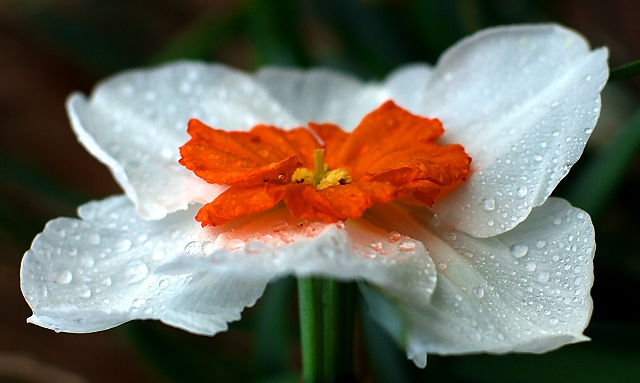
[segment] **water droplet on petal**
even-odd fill
[[[242,240],[235,238],[233,239],[232,239],[227,243],[225,247],[230,251],[235,251],[240,250],[244,247],[245,243]]]
[[[102,285],[107,286],[111,286],[112,282],[111,278],[107,277],[106,277],[101,280]]]
[[[452,232],[448,234],[448,236],[451,241],[456,241],[457,239],[457,234]]]
[[[528,262],[525,267],[526,267],[526,270],[530,272],[534,272],[537,268],[537,264],[534,262]]]
[[[65,270],[61,272],[54,278],[54,282],[58,284],[67,284],[71,282],[73,277],[72,273],[68,270]]]
[[[212,254],[215,250],[215,244],[209,241],[205,241],[202,243],[201,250],[203,254],[208,256]]]
[[[168,280],[163,278],[159,281],[159,285],[160,289],[166,289],[169,285],[169,284]]]
[[[413,251],[414,250],[416,246],[414,242],[411,240],[404,240],[398,244],[398,250],[405,252]]]
[[[401,238],[401,234],[396,231],[392,231],[388,233],[388,241],[392,243],[399,241]]]
[[[562,223],[562,219],[558,217],[553,219],[553,224],[556,225],[560,225]]]
[[[447,263],[443,261],[439,261],[438,263],[437,261],[437,266],[438,270],[443,271],[444,271],[448,268],[448,264]]]
[[[528,188],[525,186],[521,186],[517,189],[516,193],[519,198],[524,198],[528,193]]]
[[[529,250],[527,245],[523,243],[516,243],[511,246],[510,249],[511,254],[516,258],[521,258],[527,255],[528,251]]]
[[[132,244],[130,240],[126,239],[124,239],[119,241],[114,245],[113,249],[118,252],[124,252],[130,249]]]
[[[264,243],[263,243],[259,241],[256,240],[248,242],[244,247],[244,250],[246,254],[258,254],[264,251],[265,251],[266,247],[265,247]]]
[[[146,301],[146,300],[141,298],[137,298],[132,302],[132,306],[137,309],[138,309],[145,305]]]
[[[545,247],[546,245],[546,241],[544,240],[539,240],[537,241],[536,242],[536,247],[539,249],[541,249]]]
[[[377,252],[378,251],[382,250],[383,246],[382,242],[376,241],[372,242],[369,245],[370,248]]]
[[[198,256],[203,254],[203,244],[198,241],[194,241],[187,243],[184,248],[184,254],[188,256]]]
[[[100,235],[96,233],[93,233],[88,236],[88,242],[93,245],[97,245],[100,243],[101,239]]]
[[[493,211],[496,207],[496,203],[494,199],[492,198],[485,198],[481,200],[481,207],[486,211]]]
[[[85,299],[87,299],[91,297],[92,293],[91,289],[86,285],[81,285],[76,287],[76,292],[79,297]]]
[[[136,283],[142,281],[148,274],[148,268],[146,264],[140,260],[136,260],[129,263],[126,267],[124,273],[125,277],[129,283]]]
[[[546,272],[540,272],[537,278],[539,282],[544,283],[548,282],[550,278],[550,273]]]
[[[483,287],[479,286],[477,286],[472,288],[472,294],[477,298],[483,298],[485,293]]]
[[[494,221],[493,219],[489,219],[488,221],[487,219],[487,225],[491,227],[494,225]]]
[[[94,266],[95,262],[94,258],[88,255],[87,255],[80,258],[80,265],[85,268],[90,268]]]

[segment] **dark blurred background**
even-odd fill
[[[435,62],[442,51],[462,37],[487,26],[529,22],[558,21],[583,33],[594,46],[609,46],[611,68],[640,59],[640,3],[636,0],[585,1],[465,0],[306,0],[222,1],[182,0],[0,0],[0,382],[183,382],[216,381],[297,382],[299,359],[294,282],[286,279],[273,284],[260,302],[226,333],[211,338],[194,336],[157,323],[135,322],[102,333],[82,335],[59,334],[25,323],[31,312],[19,290],[19,268],[22,255],[47,221],[58,216],[74,216],[78,204],[120,192],[108,171],[76,142],[65,115],[64,100],[73,90],[88,93],[97,81],[120,70],[185,58],[222,62],[250,71],[267,64],[304,67],[331,66],[367,79],[378,79],[402,63],[420,61]],[[604,91],[601,122],[582,159],[555,193],[592,214],[597,234],[595,312],[587,333],[593,341],[539,356],[528,355],[443,357],[429,356],[427,370],[417,370],[365,314],[360,327],[359,367],[363,381],[385,382],[422,381],[467,382],[640,382],[640,319],[635,311],[640,304],[640,245],[636,238],[640,228],[640,155],[639,76],[612,81]]]

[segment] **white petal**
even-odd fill
[[[411,64],[399,68],[388,75],[383,84],[384,89],[388,92],[389,98],[394,100],[399,106],[419,114],[425,102],[425,97],[431,78],[433,70],[431,67],[425,64]]]
[[[507,231],[526,218],[532,208],[541,205],[579,157],[599,115],[600,107],[600,92],[608,77],[607,52],[604,48],[591,51],[583,37],[570,30],[554,25],[533,25],[488,29],[462,40],[443,55],[433,73],[421,108],[412,111],[441,119],[446,131],[443,140],[462,144],[473,159],[471,167],[473,174],[465,184],[433,206],[434,211],[450,224],[475,236],[487,237]]]
[[[216,228],[207,228],[202,231],[202,242],[194,242],[192,251],[163,267],[163,272],[179,274],[194,269],[232,275],[239,280],[272,278],[285,275],[306,276],[313,275],[345,280],[366,280],[384,288],[397,299],[408,302],[428,300],[435,287],[436,279],[435,266],[422,244],[396,233],[389,238],[389,233],[361,219],[350,220],[346,223],[326,224],[293,218],[286,208],[282,207],[249,217],[242,217]],[[212,237],[216,240],[207,243]]]
[[[582,333],[591,315],[592,303],[589,292],[593,282],[592,262],[595,249],[593,226],[587,214],[561,199],[549,198],[545,204],[533,210],[527,219],[511,231],[492,238],[478,239],[447,226],[443,223],[435,226],[425,211],[408,208],[406,220],[393,222],[414,238],[422,241],[436,264],[438,272],[437,287],[430,300],[399,305],[406,322],[406,343],[408,355],[421,365],[426,353],[451,354],[482,352],[498,353],[515,352],[545,352],[569,343],[586,340]]]
[[[249,76],[223,66],[189,62],[179,62],[151,69],[129,71],[108,79],[97,86],[88,101],[80,94],[73,94],[66,104],[73,128],[80,142],[96,157],[108,166],[129,197],[136,205],[139,214],[146,219],[159,219],[171,212],[187,208],[188,203],[195,201],[210,202],[224,189],[216,185],[209,185],[178,164],[179,149],[189,138],[186,132],[187,120],[197,118],[212,126],[229,130],[245,130],[258,123],[272,123],[286,126],[295,125],[295,120],[280,107],[259,84]]]
[[[269,67],[260,70],[256,75],[257,80],[263,83],[273,96],[290,112],[299,120],[305,122],[330,122],[338,125],[348,131],[352,131],[364,116],[390,97],[380,86],[372,84],[365,84],[354,78],[347,75],[327,69],[300,70],[296,69],[284,69]]]
[[[132,204],[124,195],[84,205],[78,210],[82,219],[59,218],[48,223],[43,233],[37,236],[22,262],[21,277],[22,291],[34,313],[29,322],[63,332],[89,332],[107,329],[133,319],[156,319],[191,332],[210,335],[226,330],[228,321],[238,320],[244,307],[253,305],[265,288],[267,279],[238,280],[229,276],[193,269],[186,273],[170,275],[162,272],[162,267],[183,253],[185,246],[200,229],[193,217],[197,209],[174,213],[159,221],[142,221],[136,214]]]

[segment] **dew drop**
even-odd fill
[[[493,211],[496,207],[496,203],[494,199],[492,198],[485,198],[481,200],[481,207],[486,211]]]
[[[457,239],[457,234],[452,232],[448,234],[448,236],[451,241],[456,241]]]
[[[160,289],[164,290],[165,289],[169,286],[169,284],[168,280],[163,278],[163,279],[160,280],[159,285]]]
[[[534,272],[537,268],[537,264],[534,262],[527,262],[525,266],[527,271],[530,272]]]
[[[404,240],[398,244],[398,250],[405,252],[413,251],[414,250],[416,246],[414,242],[411,240]]]
[[[589,82],[591,79],[592,78],[591,75],[587,75],[585,78],[585,81]]]
[[[124,252],[130,249],[132,244],[130,240],[126,239],[118,241],[114,246],[113,249],[118,252]]]
[[[393,243],[399,241],[401,238],[401,234],[396,231],[392,231],[390,232],[389,232],[387,237],[389,242]]]
[[[524,198],[528,193],[528,188],[525,186],[520,186],[519,188],[518,186],[516,193],[519,198]]]
[[[438,270],[443,271],[444,271],[448,268],[448,264],[447,263],[443,261],[440,261],[436,263]]]
[[[184,248],[184,254],[188,256],[198,256],[203,254],[203,244],[198,241],[192,241],[188,243],[187,243]]]
[[[553,224],[556,225],[556,226],[561,224],[562,223],[562,219],[558,217],[553,219]]]
[[[107,277],[106,277],[101,280],[101,284],[108,287],[109,286],[111,286],[112,282],[111,278]]]
[[[227,243],[225,247],[230,251],[235,251],[240,250],[244,247],[245,243],[242,240],[235,238],[233,239],[232,239]]]
[[[145,305],[146,301],[147,300],[140,298],[136,298],[132,303],[133,308],[139,309],[140,308]]]
[[[494,221],[493,219],[489,219],[488,221],[487,219],[487,225],[491,227],[494,225]]]
[[[101,238],[100,235],[96,233],[93,233],[88,236],[88,242],[93,245],[97,245],[101,242]]]
[[[472,294],[477,298],[483,298],[485,293],[484,289],[480,286],[477,286],[472,288]]]
[[[94,258],[88,255],[80,258],[80,265],[85,268],[90,268],[94,266],[95,262]]]
[[[523,243],[515,243],[517,244],[513,244],[510,248],[510,251],[513,257],[517,258],[521,258],[527,255],[528,251],[529,250],[527,245]]]
[[[79,297],[85,299],[87,299],[91,297],[92,293],[91,289],[86,285],[81,285],[76,287],[76,292]]]
[[[275,232],[279,232],[287,229],[288,225],[288,224],[286,221],[282,220],[277,220],[273,225],[273,231]]]
[[[382,250],[383,246],[382,242],[376,241],[369,243],[369,248],[370,248],[377,252],[381,250]]]
[[[547,272],[540,272],[537,277],[538,281],[544,283],[548,282],[550,278],[550,274]]]
[[[544,240],[539,240],[537,241],[536,242],[536,247],[539,249],[541,249],[545,247],[546,245],[546,241]]]
[[[149,271],[147,266],[143,261],[137,260],[129,263],[125,268],[124,275],[128,282],[132,284],[142,281],[148,274]]]
[[[266,247],[265,247],[264,243],[263,243],[259,241],[256,240],[248,242],[244,247],[244,250],[246,254],[252,254],[250,255],[258,254],[264,251],[265,251]]]
[[[71,282],[73,277],[73,276],[70,270],[65,270],[61,272],[54,278],[54,282],[58,284],[63,284],[61,285],[67,284]]]
[[[208,256],[212,254],[215,250],[215,244],[209,241],[205,241],[202,243],[201,250],[203,254]]]

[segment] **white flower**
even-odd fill
[[[542,352],[581,340],[593,308],[589,292],[593,279],[594,232],[588,214],[549,194],[578,159],[600,112],[600,92],[608,77],[607,49],[591,50],[581,36],[557,25],[529,25],[483,30],[450,48],[433,68],[423,64],[401,67],[380,83],[363,83],[346,75],[326,70],[291,70],[267,68],[251,76],[220,65],[183,62],[120,74],[99,84],[89,99],[75,93],[66,103],[73,127],[81,143],[110,169],[127,194],[85,204],[79,208],[80,219],[60,218],[50,221],[22,259],[22,291],[34,312],[29,322],[58,331],[85,332],[104,330],[134,319],[156,319],[191,332],[212,335],[224,330],[261,296],[268,281],[284,275],[319,275],[348,280],[364,280],[387,296],[401,316],[395,323],[374,300],[369,301],[376,318],[391,331],[402,332],[408,355],[418,366],[425,366],[427,353],[452,354],[476,352]],[[186,124],[192,116],[223,130],[246,130],[259,122],[290,128],[310,121],[333,122],[351,131],[363,116],[389,98],[414,113],[441,119],[446,130],[441,142],[462,144],[473,159],[469,181],[427,209],[395,203],[371,208],[363,218],[331,225],[293,219],[284,206],[232,220],[223,226],[203,228],[193,219],[201,203],[212,201],[225,187],[206,183],[178,164],[178,148],[187,141]]]

